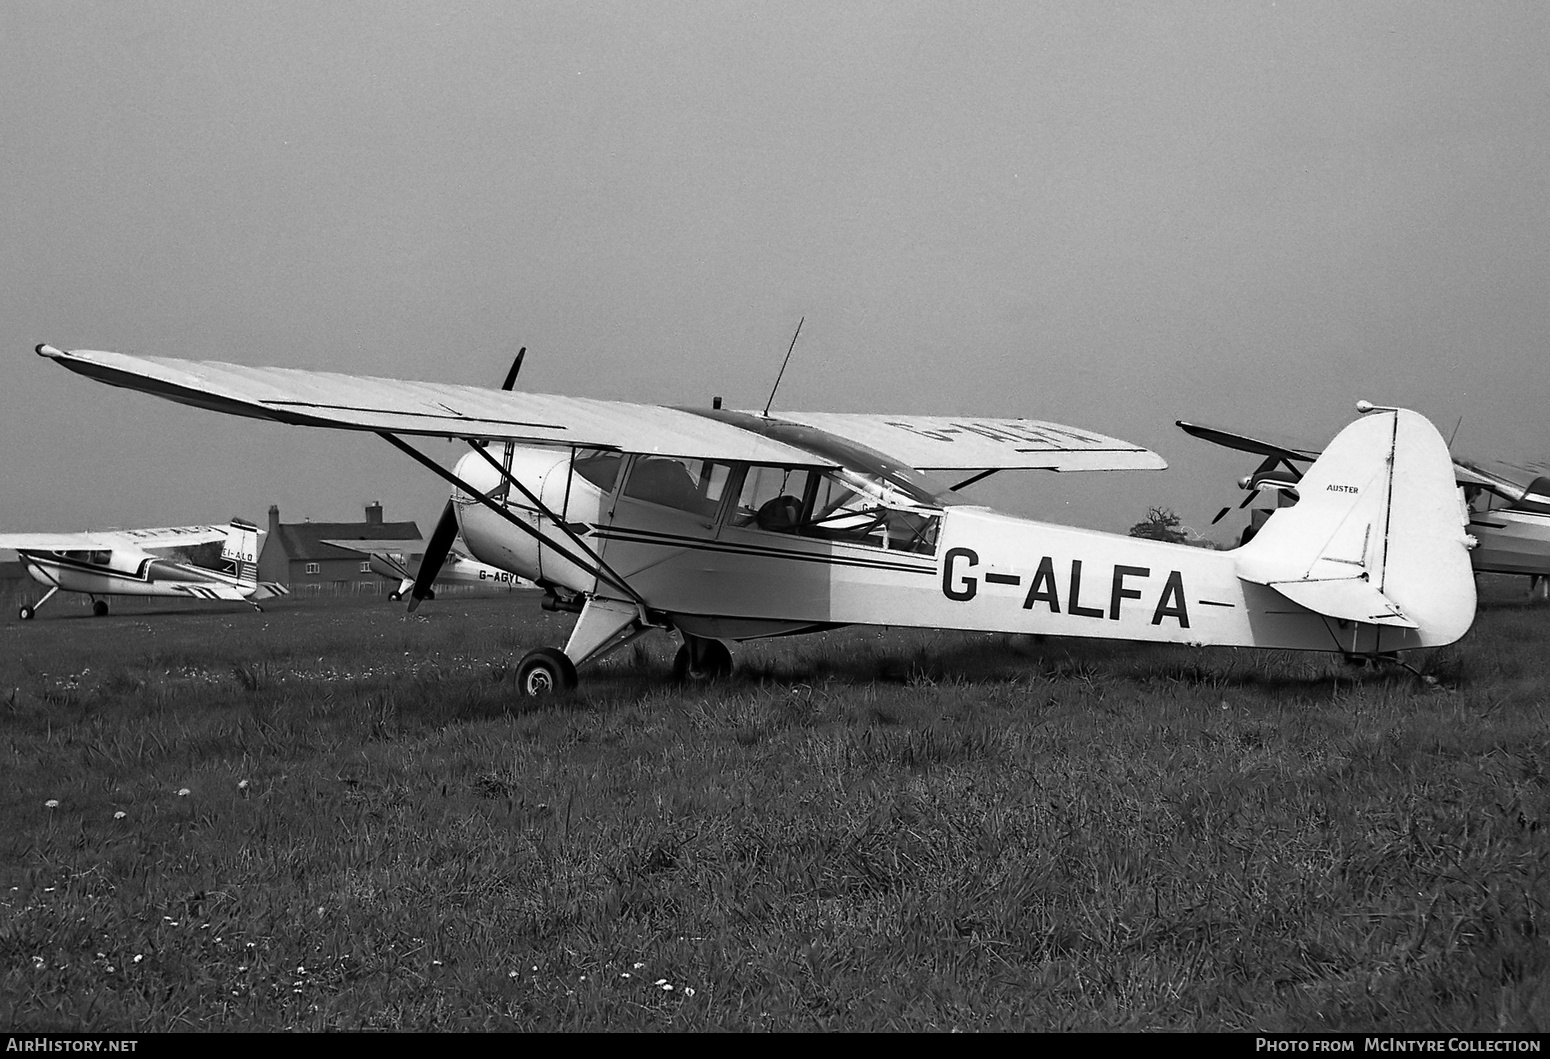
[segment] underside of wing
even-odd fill
[[[1039,469],[1061,471],[1163,469],[1167,463],[1154,452],[1134,444],[1081,429],[1027,419],[834,413],[795,413],[781,411],[774,418],[819,429],[890,456],[906,466],[922,470]]]
[[[1318,450],[1293,447],[1208,426],[1176,420],[1176,425],[1190,435],[1221,446],[1258,455],[1277,458],[1293,462],[1309,462],[1319,455]]]
[[[525,444],[606,449],[693,458],[798,465],[827,465],[801,450],[738,428],[668,407],[303,370],[136,356],[104,351],[64,351],[42,344],[37,351],[71,370],[97,380],[224,413],[293,424],[396,434],[514,441]]]
[[[1511,502],[1521,501],[1529,490],[1526,486],[1487,469],[1475,462],[1460,460],[1454,460],[1455,479],[1462,485],[1480,486]]]
[[[228,535],[228,527],[208,525],[196,526],[174,527],[148,529],[116,530],[96,534],[99,538],[146,549],[188,546],[206,543],[224,542]]]

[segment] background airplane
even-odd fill
[[[40,347],[37,353],[89,378],[221,412],[293,424],[373,431],[455,487],[410,593],[423,599],[459,529],[476,558],[534,581],[548,590],[545,605],[579,614],[566,648],[530,651],[518,664],[518,688],[531,697],[575,686],[576,669],[656,628],[683,636],[674,671],[688,676],[724,674],[732,663],[725,642],[868,624],[1331,651],[1368,656],[1455,642],[1474,621],[1475,589],[1447,445],[1425,418],[1403,409],[1374,409],[1339,433],[1302,479],[1304,501],[1273,516],[1252,543],[1230,553],[1025,520],[971,505],[921,471],[976,472],[959,485],[996,469],[1098,470],[1165,466],[1147,449],[1078,429],[1030,420],[674,408],[297,370]],[[471,449],[450,472],[400,435],[461,438]]]
[[[61,590],[89,594],[95,616],[109,613],[108,595],[180,597],[195,599],[245,601],[257,608],[260,601],[288,593],[283,585],[257,581],[258,529],[253,524],[234,518],[228,527],[198,526],[63,533],[28,533],[0,534],[0,548],[15,550],[29,575],[49,590],[35,603],[20,606],[18,618],[30,621],[44,604]],[[229,574],[198,563],[206,558],[198,553],[220,542],[219,559],[231,566]]]
[[[397,585],[388,597],[396,601],[410,594],[416,574],[410,568],[409,554],[426,551],[428,543],[420,540],[323,540],[321,543],[366,556],[372,572]],[[457,583],[493,587],[531,587],[531,583],[505,570],[473,560],[453,545],[447,551],[435,578],[437,584]],[[433,593],[425,598],[435,598]]]
[[[1525,574],[1530,577],[1530,592],[1550,590],[1550,477],[1535,470],[1513,469],[1524,481],[1489,471],[1478,463],[1454,459],[1455,480],[1462,489],[1469,513],[1468,531],[1478,543],[1470,552],[1472,568],[1479,573]],[[1278,507],[1296,503],[1304,468],[1319,456],[1318,450],[1293,447],[1213,427],[1176,420],[1176,425],[1191,435],[1228,448],[1264,456],[1266,460],[1239,483],[1249,494],[1238,507],[1247,508],[1264,490],[1276,494]],[[1250,538],[1265,518],[1264,509],[1256,509],[1245,532]],[[1212,521],[1214,525],[1232,509],[1225,506]]]

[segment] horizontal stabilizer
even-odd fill
[[[1367,580],[1359,577],[1334,580],[1306,580],[1269,582],[1269,586],[1292,601],[1327,617],[1399,628],[1419,628],[1418,623],[1405,616],[1398,606]]]

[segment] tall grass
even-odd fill
[[[201,611],[11,622],[0,629],[0,1024],[27,1029],[399,1028],[1544,1030],[1550,1023],[1550,955],[1543,932],[1550,889],[1550,737],[1541,657],[1550,607],[1489,605],[1462,644],[1412,660],[1436,685],[1401,670],[1353,670],[1326,656],[867,629],[743,645],[735,679],[713,686],[668,684],[671,641],[655,636],[585,672],[578,695],[532,708],[514,697],[514,662],[529,647],[563,642],[569,622],[504,599],[429,603],[416,618],[380,601],[288,601],[264,614]]]

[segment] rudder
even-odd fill
[[[1406,409],[1377,409],[1343,429],[1310,467],[1298,485],[1299,503],[1274,512],[1253,539],[1237,551],[1237,572],[1244,580],[1270,586],[1292,601],[1328,617],[1405,630],[1404,646],[1438,646],[1458,640],[1473,622],[1476,598],[1465,530],[1467,516],[1454,479],[1453,464],[1445,442],[1427,418]]]
[[[239,581],[246,585],[258,585],[258,539],[260,532],[255,525],[244,520],[233,518],[230,523],[221,555],[222,559],[233,564],[233,572]]]

